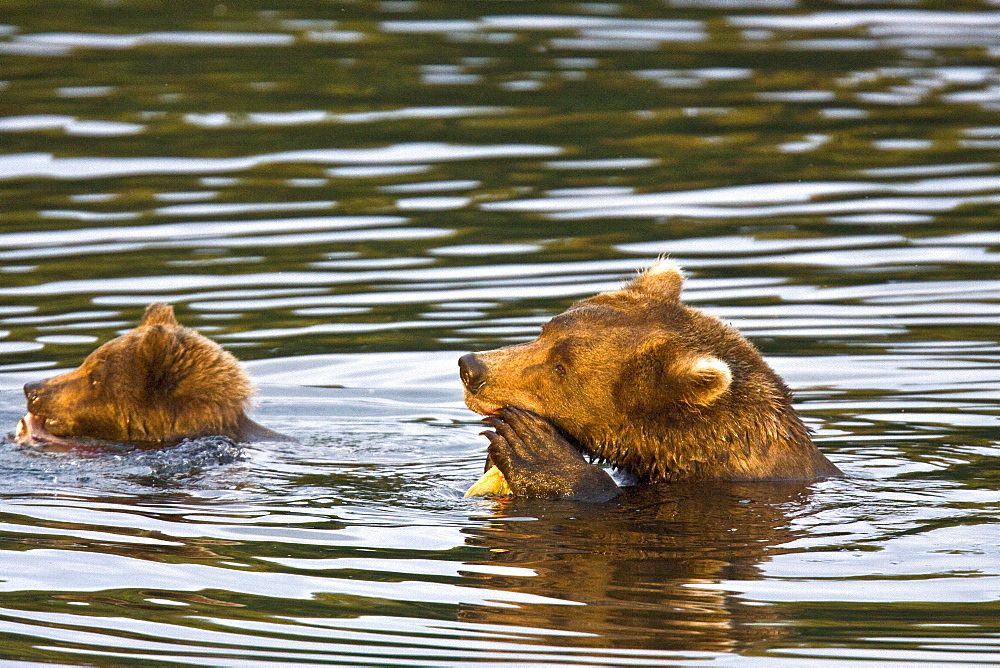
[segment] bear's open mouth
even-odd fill
[[[45,426],[46,417],[28,412],[18,422],[14,436],[14,442],[20,445],[36,446],[45,445],[72,446],[75,442],[52,434]]]

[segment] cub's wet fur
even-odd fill
[[[178,323],[171,305],[156,303],[149,305],[138,327],[96,349],[78,368],[58,376],[24,385],[28,412],[20,422],[15,440],[27,444],[71,445],[76,438],[121,442],[175,443],[182,440],[210,436],[224,436],[237,441],[288,439],[252,421],[246,414],[254,389],[237,359],[212,340]]]

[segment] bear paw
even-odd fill
[[[601,468],[587,462],[582,453],[572,444],[548,421],[532,412],[506,405],[499,412],[483,420],[496,431],[487,431],[483,433],[490,440],[489,459],[502,473],[514,496],[541,498],[560,498],[596,502],[606,501],[617,496],[619,489],[612,478]]]

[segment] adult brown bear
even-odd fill
[[[840,471],[810,442],[809,431],[792,407],[790,392],[779,376],[765,363],[757,349],[736,330],[712,316],[681,303],[682,273],[675,263],[663,259],[620,290],[603,293],[579,302],[547,323],[536,341],[463,356],[459,361],[467,406],[484,415],[495,431],[486,433],[490,441],[488,464],[496,465],[514,496],[606,500],[618,494],[618,487],[603,469],[588,462],[585,455],[611,465],[643,483],[709,480],[740,481],[806,480],[840,475]]]
[[[138,327],[98,348],[75,370],[24,386],[28,412],[19,423],[14,440],[23,444],[71,445],[80,438],[119,442],[130,441],[168,444],[205,436],[225,436],[237,441],[288,439],[252,421],[246,414],[253,389],[249,379],[236,358],[210,339],[179,324],[170,305],[155,303],[148,306]]]

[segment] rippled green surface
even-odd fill
[[[797,2],[793,0],[672,0],[663,3],[299,2],[290,9],[253,3],[4,2],[0,40],[0,424],[10,431],[24,408],[21,384],[77,364],[94,347],[135,323],[150,300],[170,301],[183,320],[240,355],[260,386],[257,420],[298,437],[299,443],[249,445],[238,456],[210,447],[63,457],[0,446],[0,660],[73,664],[632,665],[986,664],[1000,662],[1000,476],[998,212],[1000,195],[1000,7],[994,2]],[[688,268],[686,299],[742,328],[792,386],[821,447],[849,476],[808,486],[675,486],[620,505],[474,501],[460,496],[481,470],[485,443],[476,417],[463,406],[454,362],[462,352],[522,341],[574,300],[615,286],[665,252]]]

